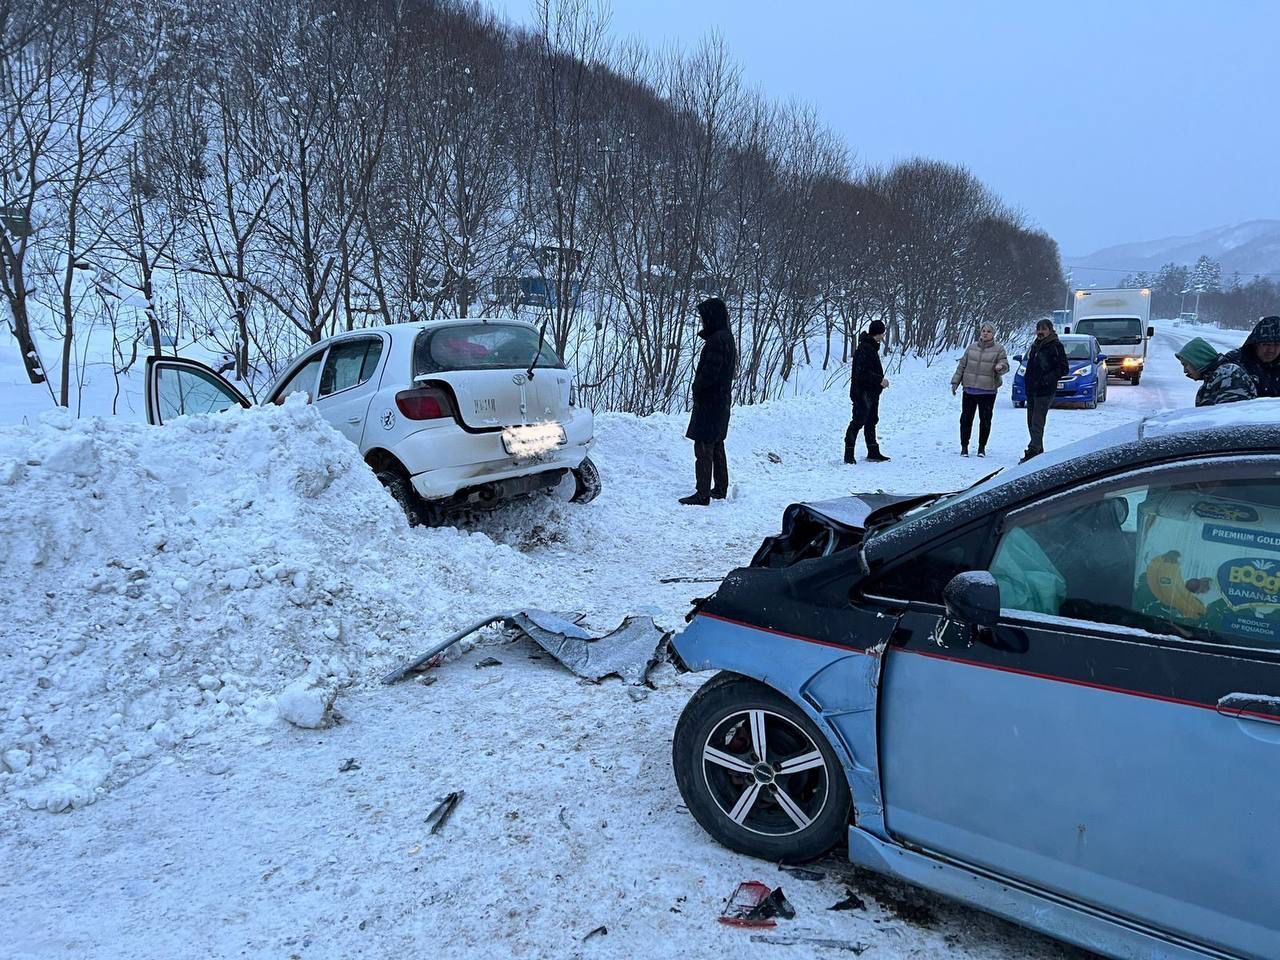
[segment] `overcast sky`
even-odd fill
[[[711,31],[721,32],[750,82],[777,99],[797,98],[816,105],[828,124],[844,136],[861,162],[879,164],[916,155],[962,163],[1059,241],[1064,255],[1080,255],[1116,243],[1153,239],[1280,214],[1280,0],[1072,0],[1056,4],[1019,0],[613,0],[610,33],[616,38],[640,37],[654,47],[675,43],[690,48]],[[514,23],[530,23],[530,0],[485,0]]]

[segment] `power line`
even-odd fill
[[[1139,273],[1158,274],[1158,270],[1154,271],[1148,268],[1127,268],[1096,266],[1076,263],[1066,265],[1068,270],[1091,270],[1127,274],[1135,274]],[[1232,271],[1231,275],[1238,273],[1245,278],[1262,278],[1273,279],[1280,278],[1280,271],[1272,272],[1265,272],[1243,273],[1239,271]],[[1182,264],[1176,264],[1190,271],[1194,267]]]

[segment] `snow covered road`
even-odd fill
[[[594,627],[610,628],[628,613],[646,613],[677,629],[691,599],[714,585],[660,582],[672,578],[714,578],[747,561],[790,502],[879,489],[896,492],[955,488],[1016,460],[1025,444],[1025,415],[1000,398],[988,460],[958,457],[958,400],[947,390],[952,361],[895,373],[882,405],[882,443],[892,463],[848,467],[839,462],[848,401],[838,392],[735,411],[727,450],[733,482],[729,500],[700,509],[674,503],[692,488],[692,457],[682,417],[601,416],[597,451],[606,493],[586,508],[538,500],[471,523],[471,536],[384,526],[382,517],[363,516],[351,566],[356,607],[335,590],[334,610],[398,618],[372,648],[380,658],[338,696],[341,724],[311,731],[231,713],[219,723],[199,723],[89,805],[55,817],[7,800],[0,812],[3,902],[0,938],[9,957],[454,957],[840,956],[826,947],[765,945],[714,921],[735,883],[751,878],[782,885],[799,912],[787,935],[866,944],[868,958],[1064,958],[1082,954],[960,906],[858,876],[833,859],[806,880],[712,844],[682,807],[668,764],[674,718],[703,677],[665,675],[647,696],[615,682],[585,685],[528,645],[487,634],[481,645],[430,673],[436,682],[380,687],[372,679],[387,657],[415,651],[480,615],[527,605],[584,609]],[[1140,388],[1112,382],[1109,402],[1095,411],[1054,410],[1046,439],[1055,446],[1167,405],[1187,406],[1195,392],[1159,336]],[[343,552],[333,541],[276,533],[242,549]],[[224,546],[255,505],[232,496],[220,514],[203,505]],[[152,629],[181,635],[191,605],[156,603]],[[438,798],[458,789],[465,794],[449,822],[434,837],[424,820]],[[270,630],[273,616],[237,621],[245,643]],[[8,710],[4,737],[21,721],[34,729],[49,718]],[[371,600],[370,570],[379,570],[396,597]],[[832,912],[851,884],[866,908]],[[11,655],[5,668],[22,677],[36,667]],[[275,617],[294,628],[306,609]],[[51,671],[58,653],[30,658]],[[304,558],[324,577],[323,557],[312,555]]]

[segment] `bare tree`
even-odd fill
[[[525,239],[530,249],[553,252],[536,260],[550,288],[548,318],[555,350],[565,352],[578,311],[581,280],[592,268],[596,235],[588,221],[589,201],[587,190],[593,166],[594,122],[599,113],[593,94],[608,53],[607,18],[602,9],[584,0],[535,0],[535,31],[525,55],[532,71],[532,148],[521,178],[521,210]]]
[[[271,266],[252,282],[257,292],[280,311],[312,343],[336,327],[344,282],[344,251],[352,241],[363,206],[361,198],[372,186],[385,141],[389,106],[385,95],[388,73],[387,37],[351,29],[350,19],[360,16],[355,5],[340,11],[329,5],[274,0],[254,9],[254,58],[271,96],[256,99],[252,126],[257,146],[278,180],[271,211],[262,224]]]
[[[54,155],[61,147],[62,133],[60,123],[70,106],[70,93],[60,79],[71,58],[70,9],[44,2],[21,6],[5,0],[0,5],[0,289],[7,307],[10,333],[15,337],[28,379],[34,384],[48,382],[31,329],[31,298],[35,292],[34,253],[40,235],[58,229],[58,222],[45,207],[57,171]]]

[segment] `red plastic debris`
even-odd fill
[[[758,881],[746,881],[739,884],[727,902],[719,920],[723,924],[740,927],[763,928],[776,927],[776,921],[770,916],[762,915],[761,907],[773,891],[770,887]]]

